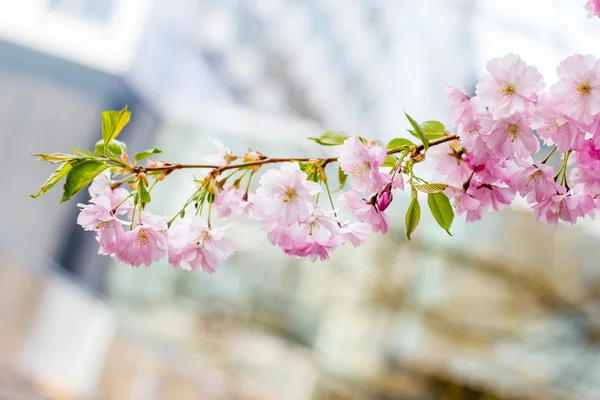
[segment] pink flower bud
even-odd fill
[[[391,190],[391,184],[388,184],[379,195],[377,201],[377,206],[379,210],[383,212],[384,211],[388,208],[391,203],[393,199],[393,196]]]

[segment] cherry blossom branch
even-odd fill
[[[338,161],[338,157],[320,158],[316,157],[266,157],[264,159],[238,164],[231,164],[222,166],[211,164],[184,164],[180,163],[174,164],[166,164],[163,166],[150,166],[152,167],[137,166],[132,169],[135,173],[155,171],[166,171],[170,172],[175,170],[186,169],[211,169],[220,172],[232,169],[249,167],[288,162],[309,162],[315,160],[322,162],[323,166]],[[458,139],[458,135],[449,135],[429,142],[430,147],[442,144],[454,140]],[[412,153],[413,158],[424,150],[424,144],[414,146]],[[396,154],[406,150],[406,148],[392,149],[388,151],[388,155]]]

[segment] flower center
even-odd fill
[[[203,249],[204,247],[208,242],[212,241],[211,235],[210,235],[209,231],[204,231],[199,234],[196,244]]]
[[[288,203],[297,201],[299,199],[299,195],[295,189],[290,187],[286,189],[279,194],[279,197],[283,203]]]
[[[518,125],[514,123],[509,123],[505,130],[506,135],[510,138],[511,142],[515,142],[514,141],[519,139],[521,135],[520,129],[519,125]]]
[[[516,85],[509,80],[504,83],[504,84],[499,90],[500,93],[506,96],[513,97],[516,93],[517,89]]]
[[[305,227],[308,231],[308,235],[311,236],[313,235],[313,232],[315,232],[319,229],[320,225],[318,221],[314,220],[316,221],[309,222],[311,223],[305,225]]]
[[[99,230],[105,228],[110,228],[114,227],[114,221],[110,220],[108,221],[98,221],[98,223],[96,226],[96,230]]]
[[[579,96],[587,96],[591,94],[592,88],[591,81],[588,79],[584,81],[580,81],[576,87],[577,92]]]
[[[354,171],[353,176],[358,179],[365,181],[368,180],[369,176],[370,169],[370,165],[366,160],[361,163],[356,162],[352,163],[352,164]]]
[[[541,170],[537,170],[530,175],[527,182],[526,187],[532,182],[536,183],[535,184],[539,183],[541,178],[543,174]]]
[[[148,244],[150,240],[149,241],[150,236],[147,230],[145,229],[140,229],[137,234],[135,239],[135,243],[138,245],[144,246]]]

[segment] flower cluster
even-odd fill
[[[596,16],[600,17],[600,0],[587,0],[586,5],[585,3],[585,8],[588,12],[588,18],[592,18],[592,17]]]
[[[470,97],[460,89],[449,86],[446,93],[452,110],[452,122],[457,128],[459,140],[448,145],[438,157],[438,171],[445,176],[450,187],[445,192],[453,199],[457,212],[470,221],[481,219],[484,209],[498,210],[510,204],[517,193],[524,197],[531,206],[537,220],[555,224],[560,220],[573,224],[580,218],[593,215],[598,207],[596,199],[600,190],[600,62],[590,55],[574,55],[561,62],[558,68],[558,81],[545,93],[543,78],[536,68],[529,66],[515,54],[509,54],[502,58],[492,59],[487,65],[487,72],[477,84],[475,97]],[[540,150],[540,142],[553,148],[544,161],[535,161],[534,157]],[[562,154],[562,165],[558,171],[546,163],[555,152]]]
[[[216,272],[217,263],[228,258],[235,251],[235,244],[230,238],[226,237],[224,228],[211,229],[204,218],[198,216],[191,218],[182,218],[169,228],[167,218],[155,215],[145,210],[138,210],[134,203],[134,194],[123,188],[113,188],[109,173],[105,172],[95,178],[89,189],[91,198],[88,205],[78,204],[81,209],[77,222],[86,230],[97,232],[96,238],[99,243],[99,253],[112,256],[119,262],[137,267],[143,264],[147,266],[162,259],[168,254],[169,263],[174,267],[191,270],[200,269],[208,273]]]
[[[235,252],[235,242],[228,235],[229,219],[240,218],[257,222],[269,242],[291,256],[313,260],[329,260],[332,251],[347,242],[354,246],[360,246],[370,233],[388,233],[390,221],[386,212],[398,190],[410,189],[411,199],[405,219],[408,240],[420,221],[421,211],[419,196],[427,195],[427,202],[433,218],[449,235],[455,211],[469,222],[481,219],[484,211],[498,211],[512,204],[518,195],[531,207],[535,219],[552,224],[562,221],[572,224],[585,217],[593,217],[600,204],[600,63],[594,56],[574,54],[558,65],[558,80],[546,90],[543,76],[514,53],[489,61],[472,97],[459,88],[448,87],[446,92],[456,133],[451,132],[439,121],[425,121],[421,125],[406,115],[419,144],[405,138],[394,138],[388,145],[335,131],[310,139],[323,146],[338,146],[335,156],[324,158],[270,158],[255,150],[238,156],[218,141],[214,141],[218,154],[204,158],[205,164],[173,164],[163,161],[141,164],[142,160],[160,153],[158,149],[145,150],[129,158],[126,145],[115,139],[131,118],[128,109],[102,112],[102,138],[92,152],[75,150],[77,154],[36,154],[40,159],[60,165],[33,197],[39,197],[66,177],[62,201],[66,201],[88,185],[91,198],[87,204],[77,204],[81,209],[77,222],[86,230],[95,232],[101,254],[109,255],[119,262],[137,267],[166,259],[172,267],[212,273]],[[173,218],[156,216],[147,210],[153,188],[173,171],[192,167],[203,172],[195,182],[195,191]],[[425,160],[433,156],[442,180],[432,184],[417,175],[417,165]],[[350,190],[337,196],[337,207],[329,186],[328,172],[337,162],[340,191],[349,179]],[[589,0],[585,6],[591,15],[600,15],[600,0]],[[280,164],[276,168],[260,171],[268,164]]]

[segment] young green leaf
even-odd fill
[[[117,140],[112,140],[106,147],[103,140],[99,140],[96,144],[94,153],[99,156],[105,156],[105,149],[112,155],[118,159],[122,153],[127,153],[127,147],[125,143]]]
[[[60,164],[71,161],[79,157],[71,154],[61,153],[42,154],[44,153],[36,153],[30,155],[37,157],[36,162],[38,160],[43,161],[47,161],[54,164]]]
[[[102,137],[105,145],[107,145],[114,139],[118,136],[124,127],[130,120],[131,113],[126,105],[121,111],[110,110],[102,112]]]
[[[71,171],[72,167],[72,162],[66,162],[56,169],[41,187],[39,192],[36,194],[30,194],[29,196],[33,198],[37,198],[48,191],[66,175]]]
[[[386,147],[388,149],[395,149],[403,147],[414,147],[415,145],[413,142],[407,139],[403,138],[395,138],[390,141]]]
[[[451,236],[450,230],[454,217],[454,212],[449,200],[447,196],[443,193],[430,193],[428,196],[428,201],[429,207],[435,219],[442,228]]]
[[[411,235],[414,231],[418,225],[420,220],[420,205],[417,198],[414,196],[408,208],[405,219],[406,225],[406,232],[408,240],[411,240]]]
[[[96,156],[94,153],[88,150],[83,150],[83,151],[76,148],[74,147],[76,146],[72,146],[72,149],[78,154],[82,157],[87,158],[95,158]]]
[[[98,175],[107,168],[109,167],[109,165],[100,161],[88,159],[89,160],[82,160],[73,164],[73,168],[68,172],[65,184],[64,185],[64,192],[61,201],[61,203],[66,201],[85,187]]]
[[[338,174],[339,186],[337,190],[336,188],[336,192],[342,190],[344,187],[348,176],[342,169],[340,165],[338,168]]]
[[[420,191],[426,193],[439,193],[444,191],[448,186],[447,184],[439,183],[430,183],[426,184],[423,184],[414,186]]]
[[[426,137],[430,140],[440,138],[446,135],[445,130],[446,132],[445,126],[441,122],[437,121],[426,121],[421,124]]]
[[[140,183],[139,186],[139,191],[142,202],[147,203],[151,202],[151,198],[150,194],[147,189],[144,185]]]
[[[325,133],[321,137],[315,138],[309,138],[307,139],[312,140],[319,144],[323,146],[333,146],[342,145],[345,140],[349,138],[349,135],[344,132],[338,131],[330,131]]]
[[[149,149],[136,154],[134,157],[134,159],[136,163],[155,154],[159,154],[163,152],[159,149],[155,148],[153,149]]]
[[[429,149],[429,142],[422,128],[419,124],[415,122],[413,118],[411,117],[405,112],[405,115],[411,124],[414,130],[417,134],[417,136],[422,142],[425,150]]]

